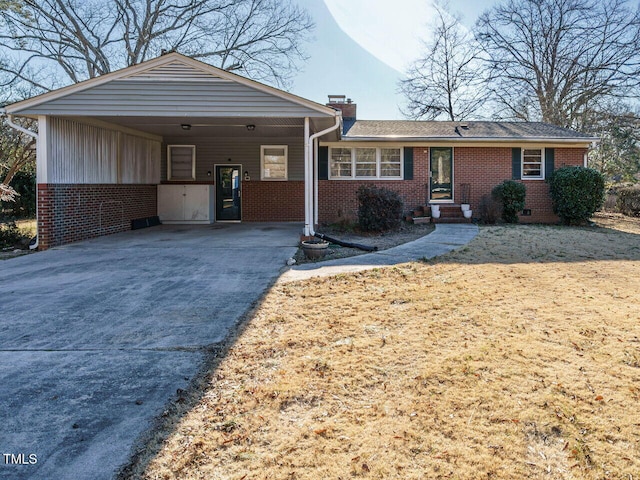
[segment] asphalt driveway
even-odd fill
[[[127,459],[133,445],[179,388],[185,388],[202,363],[204,347],[222,341],[241,315],[260,297],[295,252],[300,224],[218,224],[210,226],[163,226],[104,237],[0,262],[0,479],[109,479]]]

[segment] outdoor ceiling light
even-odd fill
[[[189,124],[181,124],[181,128],[186,131],[190,130],[192,126]]]
[[[246,127],[248,131],[254,131],[256,127],[255,126],[254,124],[248,124],[250,125],[246,125]]]

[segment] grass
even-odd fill
[[[640,224],[601,217],[608,228],[573,228],[542,226],[503,226],[482,228],[478,237],[466,247],[434,260],[354,274],[275,285],[189,399],[178,404],[127,475],[134,478],[279,479],[415,478],[496,479],[640,479],[640,328],[637,309],[640,304]]]
[[[20,220],[16,221],[16,225],[19,227],[26,237],[27,236],[32,237],[36,235],[37,223],[36,219],[27,219],[25,220]]]

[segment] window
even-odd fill
[[[353,148],[341,147],[330,148],[329,164],[329,174],[331,179],[392,179],[397,180],[402,179],[403,174],[402,161],[402,148],[396,147],[397,148],[387,147],[383,148],[367,147],[357,147]]]
[[[401,149],[397,148],[381,148],[381,158],[380,177],[401,177]]]
[[[261,148],[261,180],[276,181],[288,180],[288,147],[280,145],[263,145]]]
[[[195,162],[196,158],[195,147],[194,145],[168,145],[167,150],[167,176],[168,180],[179,181],[194,181],[196,178],[196,167]]]
[[[376,148],[356,148],[355,151],[356,173],[356,177],[377,177],[377,171]]]
[[[544,156],[544,149],[522,149],[522,172],[521,179],[544,179],[544,164],[543,160]]]
[[[330,175],[334,178],[348,178],[352,177],[352,167],[351,148],[333,148],[331,151],[331,162]]]

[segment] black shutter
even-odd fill
[[[413,162],[413,147],[404,147],[404,180],[413,180],[413,169],[414,171]]]
[[[318,147],[318,180],[328,180],[328,147],[324,146]]]
[[[521,180],[521,155],[522,153],[521,148],[512,148],[512,180]]]
[[[545,176],[547,179],[555,169],[555,152],[553,148],[545,148]]]

